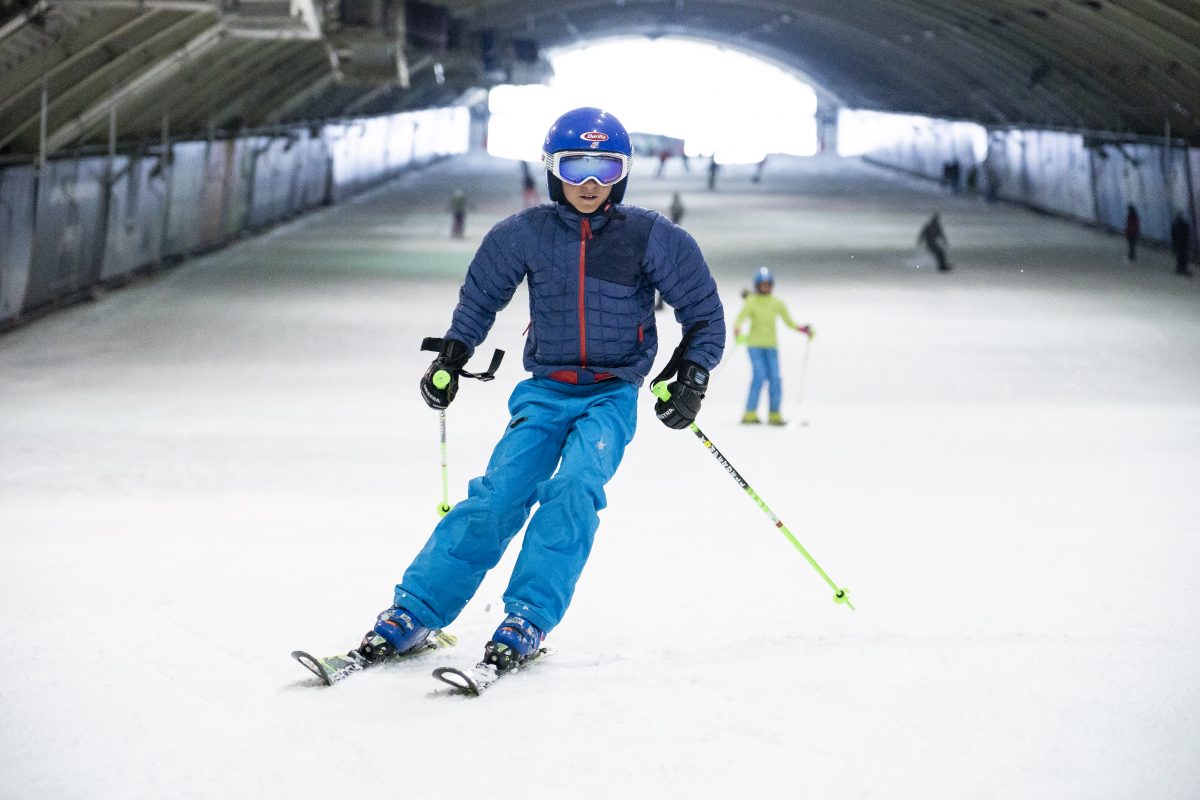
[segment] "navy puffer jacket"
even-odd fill
[[[484,340],[497,314],[509,302],[521,281],[528,278],[531,323],[524,351],[524,367],[539,378],[576,372],[584,384],[606,374],[640,385],[652,367],[658,346],[653,297],[657,288],[685,330],[704,320],[709,323],[693,336],[685,357],[710,370],[721,360],[726,336],[723,310],[714,280],[693,237],[656,212],[635,206],[616,205],[608,212],[582,216],[563,204],[548,204],[528,209],[499,222],[486,236],[469,267],[447,337],[463,341],[472,351]]]

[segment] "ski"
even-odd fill
[[[516,667],[502,672],[493,665],[485,662],[479,662],[472,668],[465,670],[453,667],[439,667],[433,670],[432,676],[454,688],[453,694],[477,697],[505,676],[519,671],[532,663],[542,660],[553,654],[554,650],[548,647],[542,647]]]
[[[370,633],[361,645],[343,655],[319,658],[304,651],[293,651],[290,655],[322,681],[323,685],[330,686],[368,668],[399,663],[431,652],[453,646],[457,643],[456,637],[442,630],[434,630],[423,646],[398,654],[393,652],[384,639],[376,634]]]

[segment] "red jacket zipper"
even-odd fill
[[[586,274],[586,240],[593,238],[589,219],[585,217],[581,219],[581,237],[580,244],[579,267],[578,309],[580,336],[580,367],[587,367],[586,324],[585,284]]]

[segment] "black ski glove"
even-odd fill
[[[420,389],[422,397],[428,406],[439,410],[447,408],[454,398],[458,388],[459,377],[469,358],[468,348],[464,343],[453,339],[442,339],[437,347],[438,357],[432,362],[420,382]],[[434,375],[441,371],[447,372],[450,381],[440,389],[434,382]]]
[[[659,399],[654,406],[656,415],[666,426],[674,429],[686,428],[695,421],[708,384],[709,374],[702,366],[690,361],[683,361],[679,368],[678,377],[668,384],[669,400]]]

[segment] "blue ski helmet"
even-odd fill
[[[755,274],[753,286],[757,287],[760,283],[765,283],[773,287],[774,283],[774,279],[770,270],[766,267],[760,267]]]
[[[632,145],[627,131],[617,118],[601,109],[593,107],[582,107],[567,112],[557,119],[547,133],[543,148],[543,160],[547,173],[547,181],[550,199],[558,204],[566,202],[563,192],[561,179],[552,172],[553,154],[569,151],[592,154],[612,154],[621,156],[625,163],[625,175],[613,185],[609,201],[616,204],[622,201],[628,178],[628,167],[632,164],[633,152]]]

